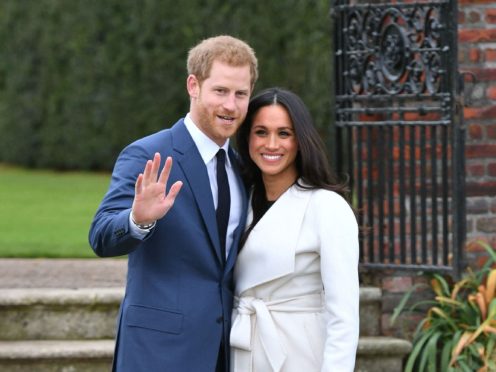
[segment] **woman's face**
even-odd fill
[[[279,181],[287,181],[290,185],[297,179],[297,171],[295,161],[298,149],[298,145],[293,125],[289,115],[285,108],[281,105],[275,104],[260,108],[253,118],[252,125],[249,136],[249,153],[251,158],[261,171],[264,179],[275,178]]]

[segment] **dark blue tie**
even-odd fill
[[[220,149],[217,154],[217,167],[216,171],[217,175],[218,197],[218,201],[216,215],[221,248],[221,254],[224,261],[226,260],[226,239],[230,210],[230,193],[228,180],[225,166],[226,154],[224,150]]]

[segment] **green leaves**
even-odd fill
[[[496,366],[496,269],[490,269],[496,263],[496,255],[490,246],[483,242],[479,242],[488,251],[490,259],[479,271],[468,270],[464,278],[457,282],[452,283],[446,278],[438,274],[433,274],[430,283],[435,296],[433,301],[420,301],[407,307],[408,303],[415,288],[406,293],[394,311],[392,321],[396,320],[400,314],[406,311],[412,311],[422,305],[430,302],[431,306],[415,331],[412,350],[406,364],[405,371],[442,371],[453,372],[470,371],[487,372],[493,370]]]

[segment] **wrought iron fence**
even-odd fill
[[[360,261],[363,269],[407,269],[444,271],[457,276],[463,264],[463,247],[465,235],[464,156],[464,129],[459,108],[457,58],[457,5],[455,0],[437,1],[407,1],[363,3],[362,1],[336,0],[332,4],[335,44],[335,117],[334,150],[338,172],[349,174],[354,202],[359,214],[359,221],[365,232],[361,239]]]

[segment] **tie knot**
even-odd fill
[[[216,156],[217,158],[217,162],[220,164],[225,164],[226,154],[224,150],[225,149],[221,149],[217,152]]]

